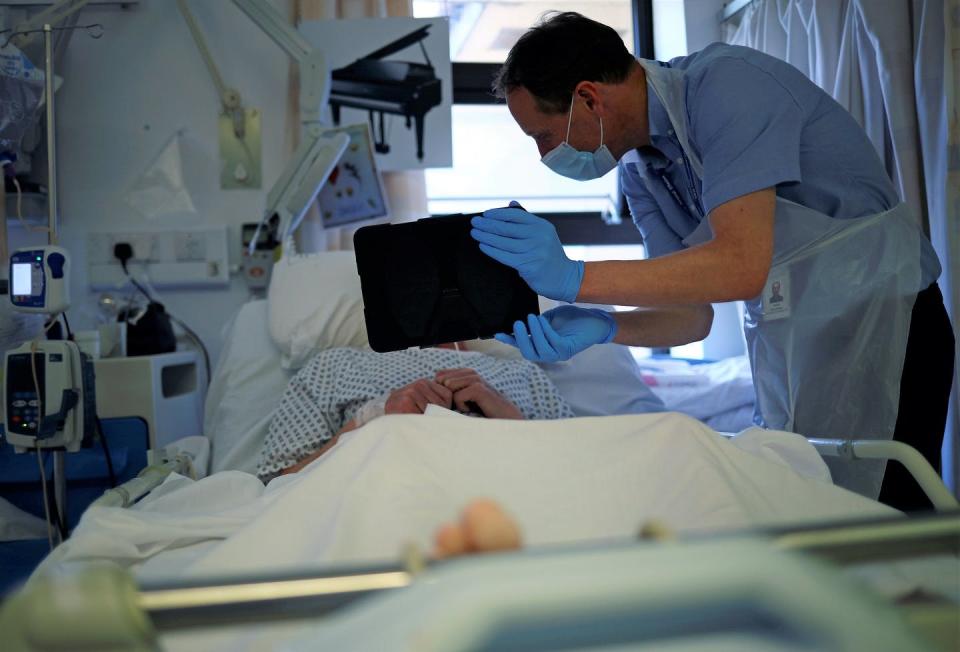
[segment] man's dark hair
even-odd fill
[[[535,97],[539,110],[548,113],[567,112],[575,86],[582,81],[617,83],[625,80],[635,60],[626,48],[619,34],[612,28],[573,12],[552,12],[542,16],[540,22],[525,33],[511,49],[504,64],[494,78],[493,91],[497,97],[504,98],[508,92],[523,86]]]

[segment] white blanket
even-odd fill
[[[428,551],[437,525],[454,518],[467,502],[481,495],[497,499],[520,521],[525,543],[533,545],[633,536],[643,522],[654,519],[680,532],[888,515],[897,512],[827,483],[823,478],[823,464],[812,447],[796,435],[761,431],[742,434],[744,450],[693,419],[674,413],[615,417],[597,417],[548,422],[521,422],[405,415],[384,417],[344,436],[333,449],[295,476],[281,476],[265,488],[253,475],[225,471],[196,482],[174,476],[133,509],[91,508],[70,539],[47,559],[37,573],[60,571],[93,560],[108,560],[137,569],[140,577],[171,577],[298,568],[334,562],[396,559],[403,544],[411,541]]]

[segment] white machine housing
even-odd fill
[[[70,305],[70,288],[69,284],[70,256],[65,248],[50,245],[17,249],[9,259],[10,299],[14,309],[20,312],[54,314],[65,311]]]
[[[6,440],[20,452],[38,448],[64,448],[71,453],[80,449],[84,433],[84,380],[81,353],[76,342],[60,340],[46,340],[26,343],[5,353],[5,378],[4,399]],[[36,370],[36,385],[31,360],[33,354]],[[41,393],[37,397],[37,385]]]

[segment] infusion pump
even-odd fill
[[[85,438],[92,436],[94,423],[94,383],[92,362],[85,360],[76,343],[62,340],[29,342],[5,353],[5,379],[4,406],[6,415],[5,439],[20,452],[36,448],[64,448],[71,452],[79,450]]]
[[[65,449],[72,452],[77,450],[93,436],[95,419],[94,365],[74,341],[37,339],[5,353],[3,398],[5,439],[19,452],[37,448]],[[9,292],[12,308],[17,312],[46,313],[54,318],[70,306],[69,280],[70,260],[68,252],[61,247],[51,245],[18,249],[11,256],[9,262]]]
[[[68,252],[61,247],[53,246],[17,249],[11,256],[9,263],[10,299],[14,309],[20,312],[55,314],[65,311],[70,305],[69,281],[70,259]]]

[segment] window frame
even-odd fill
[[[563,244],[578,245],[639,244],[643,241],[632,222],[625,197],[621,194],[618,199],[619,220],[606,220],[601,212],[555,212],[538,214],[554,224]],[[459,62],[453,61],[452,66],[453,104],[474,105],[493,105],[503,103],[492,93],[492,82],[502,63]],[[632,27],[634,36],[635,54],[643,58],[654,59],[653,18],[653,0],[631,0]],[[597,221],[605,228],[597,228]]]

